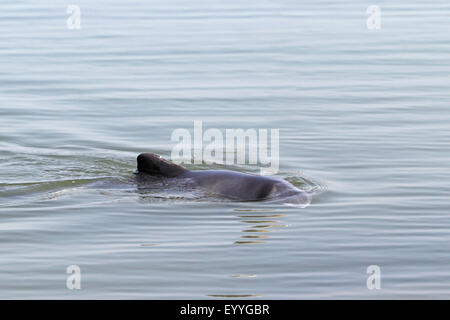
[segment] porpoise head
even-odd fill
[[[183,173],[189,171],[182,167],[167,160],[156,154],[150,153],[142,153],[137,158],[137,169],[139,173],[144,173],[154,175],[161,175],[167,177],[175,177]]]

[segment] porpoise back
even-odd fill
[[[138,156],[137,161],[138,172],[147,174],[172,178],[180,178],[189,179],[197,185],[210,193],[219,194],[228,198],[243,201],[275,200],[281,203],[283,199],[287,199],[287,202],[295,204],[309,204],[310,200],[310,195],[294,186],[288,182],[280,179],[239,172],[224,170],[203,170],[191,171],[184,168],[165,159],[158,155],[151,153],[143,153]]]

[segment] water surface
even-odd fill
[[[448,196],[450,192],[450,111],[450,3],[446,1],[393,1],[332,3],[328,1],[159,1],[77,0],[81,10],[81,30],[66,29],[67,4],[59,1],[3,1],[0,5],[0,278],[0,298],[151,298],[216,298],[239,297],[252,299],[355,298],[450,298],[450,221]],[[206,128],[280,128],[280,176],[305,187],[314,186],[316,193],[310,206],[304,209],[264,204],[202,200],[178,190],[160,193],[140,192],[133,182],[136,154],[149,151],[170,157],[172,131],[177,128],[193,129],[193,120],[201,120]],[[82,275],[81,290],[66,289],[67,266],[79,265]],[[367,30],[367,6],[374,4],[381,7],[381,30]],[[367,266],[378,265],[381,269],[381,290],[367,290]],[[235,170],[257,172],[257,166],[235,166]]]

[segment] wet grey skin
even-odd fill
[[[214,193],[233,200],[242,201],[267,201],[273,203],[284,203],[305,206],[309,204],[311,200],[310,194],[297,188],[285,180],[269,177],[227,170],[198,170],[192,171],[169,161],[156,154],[150,153],[142,153],[137,158],[137,173],[177,179],[188,179],[196,185],[202,188],[209,193]]]

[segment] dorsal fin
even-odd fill
[[[178,165],[167,160],[156,154],[150,153],[142,153],[137,158],[137,168],[139,172],[156,175],[160,175],[168,177],[175,177],[183,173],[188,171],[188,170]]]

